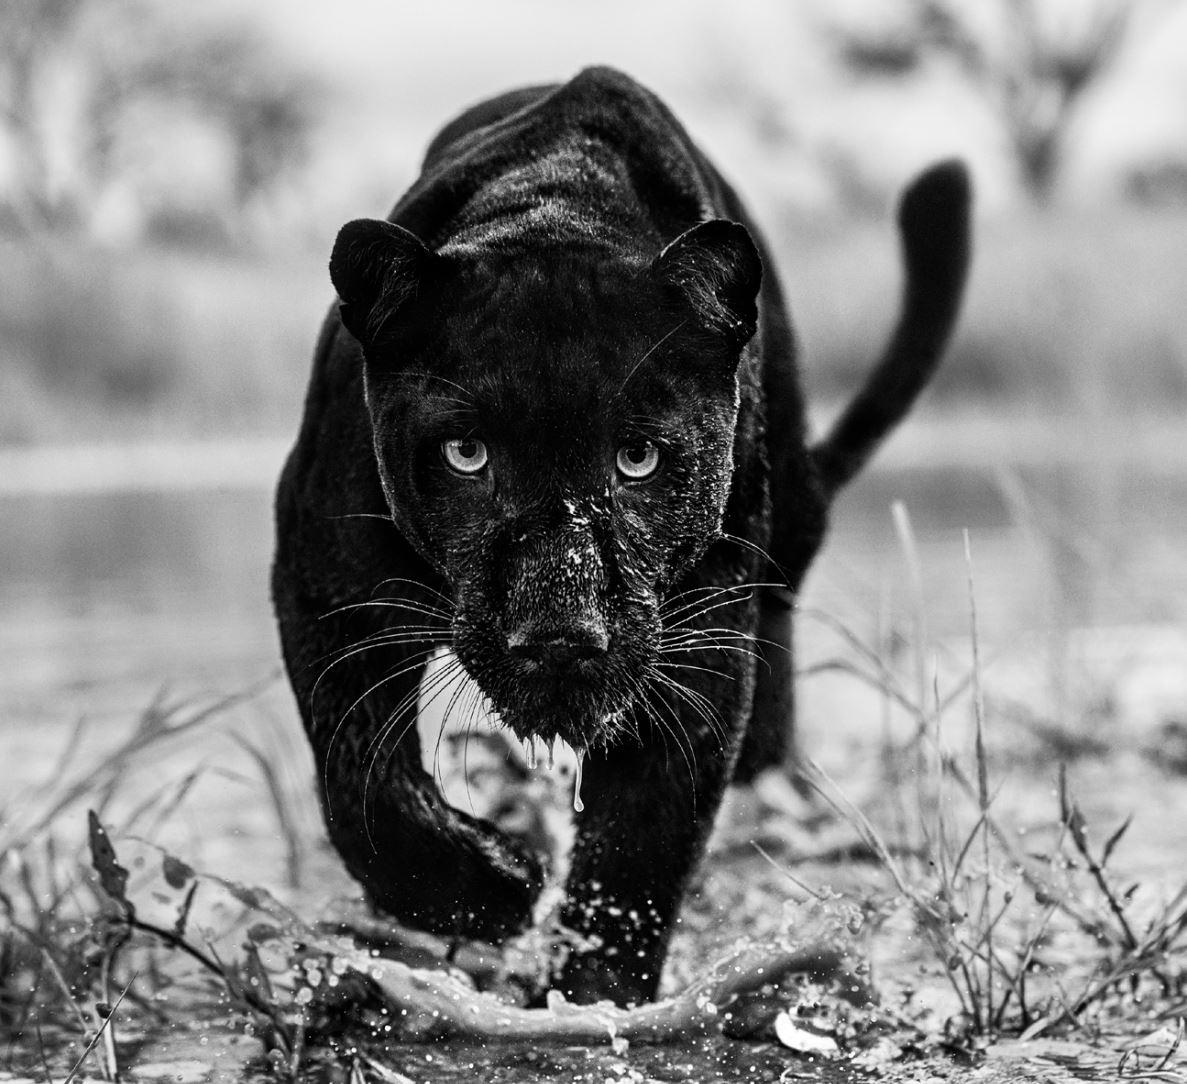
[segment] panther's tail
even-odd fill
[[[961,161],[949,160],[931,167],[913,182],[901,200],[898,217],[904,256],[906,279],[901,317],[878,365],[826,437],[811,449],[827,497],[831,497],[858,472],[884,437],[901,420],[931,376],[940,359],[958,313],[969,264],[971,187],[967,170]]]

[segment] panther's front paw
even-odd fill
[[[570,959],[554,979],[554,989],[560,992],[568,1001],[578,1004],[590,1004],[600,1001],[610,1001],[619,1006],[637,1005],[655,1000],[658,986],[658,973],[624,968],[601,955],[594,953]]]

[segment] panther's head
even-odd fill
[[[330,263],[343,323],[363,347],[367,401],[379,474],[394,521],[422,556],[443,574],[454,591],[453,650],[507,725],[521,738],[563,739],[579,750],[611,739],[657,666],[663,595],[719,535],[730,485],[741,351],[754,332],[761,262],[744,227],[716,219],[691,228],[654,256],[629,256],[600,245],[492,250],[460,245],[432,251],[406,229],[367,219],[342,228]]]

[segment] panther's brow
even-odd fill
[[[679,322],[651,346],[635,363],[619,386],[615,393],[616,396],[622,393],[626,385],[638,370],[662,345],[688,323],[686,318]]]
[[[453,408],[447,408],[472,413],[477,413],[477,409],[474,403],[469,400],[463,399],[457,396],[452,396],[439,393],[427,392],[422,395],[424,399],[439,402],[458,404]]]
[[[432,393],[426,393],[423,398],[432,404],[432,411],[435,418],[439,421],[445,421],[457,424],[467,424],[476,423],[480,416],[480,412],[477,406],[471,402],[454,396]]]
[[[627,415],[623,420],[627,429],[642,437],[662,441],[670,437],[674,430],[679,429],[679,424],[674,424],[674,420],[671,416],[640,414]]]
[[[397,374],[402,377],[418,377],[428,380],[435,380],[461,393],[462,397],[454,397],[456,401],[472,406],[476,396],[463,385],[437,374],[420,369],[407,369]],[[443,395],[435,395],[432,397],[447,398]]]

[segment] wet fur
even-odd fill
[[[968,256],[968,182],[962,167],[948,162],[916,181],[899,211],[909,277],[903,320],[869,384],[823,443],[807,444],[791,329],[771,260],[738,198],[655,97],[617,71],[590,68],[565,85],[524,89],[479,105],[446,127],[430,146],[421,176],[384,223],[362,220],[342,228],[330,265],[340,302],[325,319],[300,433],[279,484],[273,590],[286,661],[318,767],[330,839],[376,906],[401,920],[445,935],[501,940],[527,924],[545,873],[539,857],[484,822],[446,805],[422,764],[415,722],[419,699],[440,695],[444,678],[418,692],[428,654],[447,645],[516,735],[563,738],[589,754],[562,919],[594,945],[557,963],[554,982],[572,998],[652,999],[676,912],[727,783],[787,761],[791,720],[791,608],[797,588],[824,535],[828,502],[909,406],[937,362],[956,313]],[[492,449],[492,468],[480,479],[453,476],[440,460],[440,441],[479,431]],[[654,440],[665,452],[657,478],[637,486],[614,474],[614,449],[626,441]],[[511,646],[582,648],[580,660],[563,666]]]

